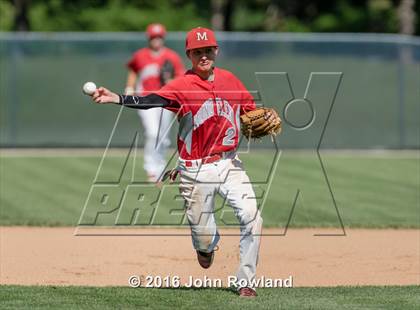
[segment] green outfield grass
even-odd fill
[[[228,289],[144,289],[137,289],[117,287],[96,288],[90,287],[68,287],[34,286],[30,287],[20,286],[0,286],[0,296],[2,309],[55,309],[59,308],[74,309],[220,309],[373,309],[418,309],[420,305],[420,286],[358,287],[313,288],[265,289],[259,289],[257,299],[242,299]]]
[[[323,162],[340,215],[345,226],[374,228],[387,227],[420,228],[419,213],[420,163],[418,154],[412,152],[392,155],[330,154],[322,155]],[[101,159],[100,155],[81,156],[76,153],[65,156],[27,156],[1,155],[0,160],[1,181],[0,186],[0,225],[33,225],[50,226],[77,225],[84,205]],[[264,226],[269,227],[284,227],[290,219],[290,225],[294,227],[339,227],[340,225],[328,187],[316,154],[304,153],[283,152],[279,158],[275,172],[270,176],[271,167],[276,155],[273,152],[266,150],[240,155],[248,172],[258,196],[267,198],[263,208]],[[156,214],[155,224],[170,225],[177,225],[181,217],[170,215],[168,210],[182,208],[182,202],[173,200],[178,191],[176,185],[167,189],[162,199],[161,207]],[[101,180],[115,181],[121,172],[124,160],[123,154],[107,158],[99,175]],[[237,224],[229,207],[224,207],[223,215],[220,209],[216,215],[219,222],[223,221],[228,224]],[[96,224],[113,225],[117,212],[106,215],[100,215]],[[136,167],[135,181],[145,180],[140,157]],[[121,181],[122,187],[129,183],[126,172]],[[294,210],[293,204],[298,188],[300,193]],[[137,224],[146,224],[145,218],[140,216]],[[265,182],[272,176],[271,188]],[[153,187],[149,190],[155,194],[159,191]],[[129,163],[124,171],[132,171]],[[128,209],[125,216],[131,215],[132,210]],[[218,207],[224,203],[218,199]]]

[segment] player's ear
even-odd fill
[[[190,55],[190,51],[188,50],[187,49],[186,54],[187,58],[191,59]]]

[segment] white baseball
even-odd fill
[[[83,86],[83,92],[87,95],[89,95],[92,96],[96,89],[97,88],[95,83],[91,82],[86,82]]]

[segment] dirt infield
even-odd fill
[[[189,236],[74,236],[75,228],[0,227],[0,284],[42,285],[75,285],[106,286],[110,285],[127,286],[130,275],[148,276],[159,276],[176,275],[180,277],[183,284],[188,283],[188,277],[201,278],[205,277],[224,279],[235,274],[238,261],[239,236],[222,236],[219,250],[216,254],[215,263],[209,270],[203,270],[198,266]],[[357,229],[347,230],[347,236],[313,236],[313,233],[328,233],[329,230],[298,229],[288,231],[287,236],[264,236],[262,240],[258,273],[258,277],[275,278],[285,278],[293,276],[293,286],[378,285],[399,285],[420,284],[420,230],[375,230]],[[145,233],[186,234],[188,230],[164,230],[148,229],[140,232]],[[281,234],[284,230],[264,229],[265,234]],[[221,230],[221,233],[237,233],[232,230]]]

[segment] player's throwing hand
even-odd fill
[[[102,104],[113,103],[119,103],[119,97],[118,95],[103,87],[98,87],[100,88],[96,89],[92,96],[93,101],[96,101],[94,102]]]

